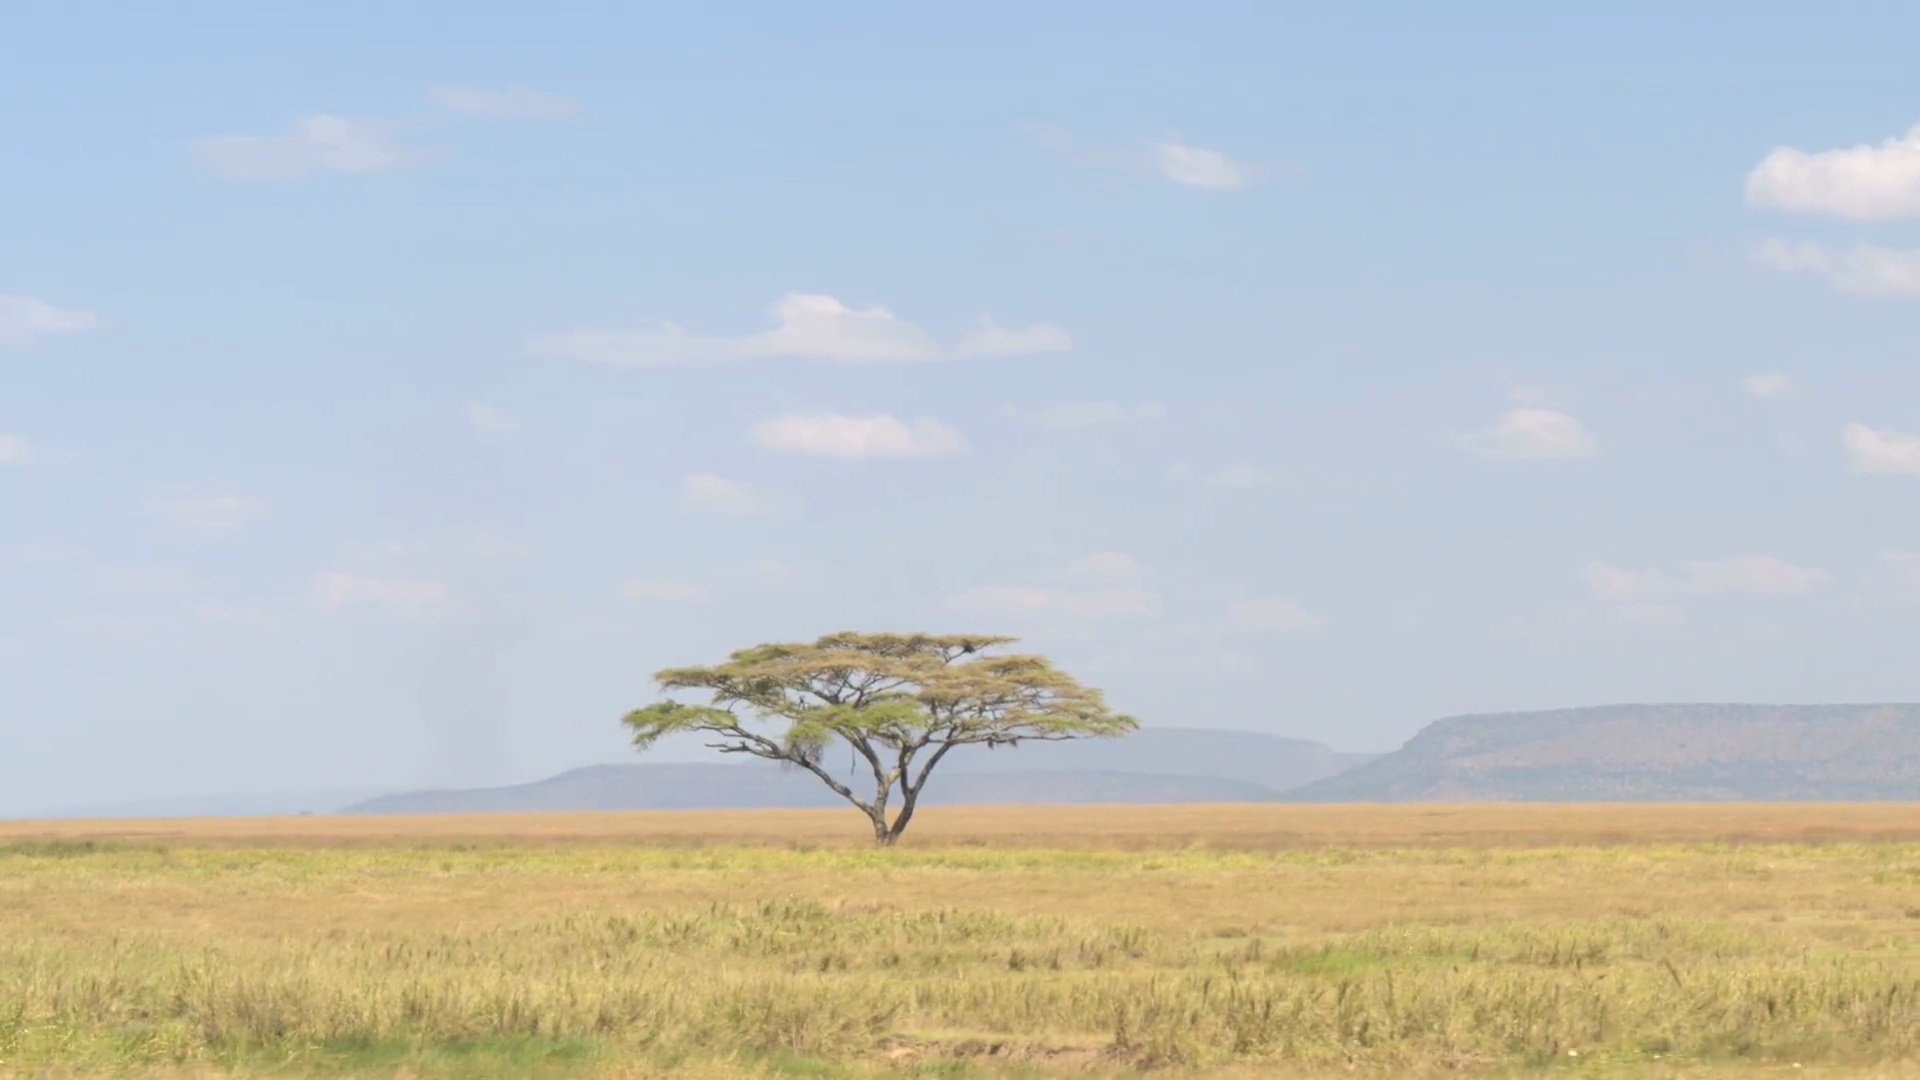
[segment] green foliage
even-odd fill
[[[928,776],[948,750],[957,745],[1016,746],[1023,741],[1052,741],[1124,734],[1138,727],[1133,718],[1110,711],[1098,690],[1083,685],[1041,656],[993,652],[1015,639],[998,636],[842,632],[807,643],[766,644],[740,650],[719,666],[670,668],[655,674],[662,691],[705,691],[707,704],[664,701],[628,712],[624,720],[638,749],[645,750],[667,734],[693,732],[715,736],[710,746],[722,753],[745,753],[806,768],[873,820],[877,842],[889,845],[905,829]],[[872,797],[863,798],[821,766],[823,754],[838,739],[868,764],[874,784]],[[897,792],[900,811],[889,819],[889,804]]]

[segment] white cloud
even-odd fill
[[[1175,142],[1165,142],[1156,146],[1155,159],[1158,169],[1168,178],[1185,186],[1214,190],[1225,190],[1241,188],[1251,184],[1255,178],[1255,172],[1250,166],[1236,161],[1217,151]]]
[[[521,540],[473,526],[443,525],[413,536],[381,541],[357,541],[340,545],[326,561],[334,567],[351,567],[352,571],[330,571],[313,576],[313,608],[328,615],[361,612],[398,618],[428,618],[442,615],[469,620],[514,617],[516,581],[511,566],[531,556],[533,550]]]
[[[642,368],[714,365],[773,358],[805,359],[849,363],[929,362],[963,356],[989,355],[1004,356],[1069,350],[1072,342],[1065,332],[1046,323],[1020,330],[1005,329],[988,321],[954,347],[942,346],[929,332],[882,307],[852,308],[830,295],[791,293],[780,298],[770,309],[777,325],[768,330],[740,336],[701,335],[664,321],[633,330],[581,329],[531,342],[532,351],[608,366]]]
[[[484,403],[475,402],[466,407],[466,417],[473,430],[481,435],[494,436],[503,436],[515,433],[522,429],[523,424],[519,417],[504,409]]]
[[[1525,407],[1511,410],[1491,429],[1470,439],[1469,444],[1486,457],[1509,459],[1562,459],[1592,456],[1599,450],[1594,438],[1577,419],[1563,412],[1547,408]]]
[[[1051,122],[1019,125],[1026,135],[1047,150],[1095,166],[1133,170],[1148,169],[1180,185],[1206,190],[1229,190],[1248,187],[1273,171],[1234,159],[1217,150],[1191,145],[1176,138],[1124,146],[1104,145],[1081,140],[1069,130]]]
[[[266,513],[272,505],[264,499],[231,495],[201,495],[151,499],[147,503],[148,508],[164,517],[176,527],[200,536],[213,536],[237,531]]]
[[[1071,338],[1064,330],[1051,324],[1041,323],[1022,330],[1003,328],[990,319],[983,319],[975,329],[960,340],[953,350],[956,356],[1013,356],[1071,351],[1073,344]]]
[[[1782,398],[1792,396],[1796,391],[1796,386],[1787,374],[1776,372],[1751,375],[1741,381],[1742,390],[1750,396],[1761,398]]]
[[[1876,429],[1860,423],[1847,425],[1842,434],[1842,443],[1849,456],[1854,471],[1867,474],[1920,475],[1920,436],[1884,429]]]
[[[431,93],[434,103],[443,110],[457,114],[510,119],[559,119],[578,114],[583,109],[578,102],[564,96],[516,86],[508,86],[492,89],[459,85],[443,85],[434,88]]]
[[[60,308],[40,299],[19,295],[0,295],[0,348],[23,348],[37,344],[46,338],[80,333],[97,328],[101,322],[94,313],[85,310]]]
[[[1874,220],[1920,216],[1920,125],[1903,135],[1889,138],[1876,145],[1864,144],[1829,151],[1811,152],[1784,146],[1772,150],[1747,177],[1746,196],[1750,204],[1794,211],[1821,213],[1854,220]]]
[[[1103,551],[1093,553],[1078,560],[1068,568],[1068,575],[1075,578],[1102,581],[1134,581],[1146,576],[1146,567],[1133,557],[1119,552]]]
[[[1818,590],[1831,581],[1831,575],[1824,570],[1800,567],[1774,557],[1757,555],[1747,555],[1687,564],[1686,581],[1690,592],[1701,594],[1739,593],[1778,596],[1803,596]]]
[[[1590,589],[1595,598],[1611,603],[1628,604],[1666,597],[1675,591],[1673,584],[1657,571],[1628,571],[1603,562],[1593,562],[1586,567],[1584,573]]]
[[[1158,614],[1162,605],[1161,595],[1142,584],[1148,570],[1139,561],[1121,552],[1098,551],[1073,562],[1051,582],[986,585],[948,596],[948,606],[959,611],[1012,619],[1080,620],[1115,617],[1140,617]]]
[[[269,136],[216,136],[196,140],[194,149],[203,167],[216,174],[237,179],[292,179],[323,172],[363,174],[385,171],[417,161],[419,154],[393,141],[390,125],[322,114],[300,120],[289,134]]]
[[[1683,611],[1673,602],[1688,597],[1738,594],[1783,597],[1807,596],[1831,583],[1832,575],[1821,569],[1801,567],[1769,555],[1742,555],[1715,560],[1688,562],[1677,575],[1669,575],[1656,570],[1630,571],[1602,562],[1589,563],[1584,572],[1591,594],[1611,606],[1615,614],[1632,621],[1654,624],[1670,624],[1683,620]]]
[[[1164,416],[1165,410],[1160,404],[1150,403],[1129,406],[1112,401],[1101,400],[1057,404],[1028,413],[1009,409],[1012,415],[1029,417],[1043,427],[1064,431],[1093,429],[1155,420]]]
[[[1884,297],[1920,295],[1920,251],[1901,251],[1862,244],[1845,251],[1835,252],[1813,242],[1788,243],[1778,239],[1769,239],[1756,250],[1754,259],[1763,265],[1782,272],[1810,273],[1827,278],[1837,291],[1863,296]]]
[[[22,464],[32,457],[31,445],[23,438],[14,434],[0,433],[0,465]]]
[[[752,516],[768,512],[773,507],[770,499],[750,486],[709,473],[687,475],[682,481],[682,496],[684,504],[693,509],[716,514],[735,516]]]
[[[820,414],[789,416],[761,422],[753,430],[761,445],[783,452],[842,459],[882,458],[887,459],[925,458],[955,454],[965,449],[965,442],[958,432],[939,420],[925,417],[906,422],[885,414],[858,416]]]
[[[793,568],[780,560],[769,557],[761,557],[745,561],[734,568],[734,576],[756,585],[785,585],[794,583],[800,575]]]
[[[434,612],[444,607],[448,599],[448,588],[441,581],[364,577],[335,572],[324,572],[315,576],[312,592],[314,607],[323,613],[334,614],[362,609],[397,615],[418,615]]]
[[[1228,630],[1243,633],[1293,633],[1317,630],[1325,626],[1325,619],[1309,610],[1296,599],[1283,597],[1237,599],[1229,604],[1227,614]]]
[[[709,591],[703,586],[695,582],[681,578],[647,579],[628,579],[622,586],[623,595],[629,600],[640,603],[663,603],[684,604],[705,602],[709,596]]]

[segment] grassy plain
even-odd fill
[[[827,811],[0,823],[0,1075],[710,1076],[1216,1075],[1920,1075],[1920,806],[1232,806],[927,809],[901,849],[863,847],[857,815]]]

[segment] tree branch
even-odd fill
[[[784,761],[807,769],[841,797],[871,816],[873,808],[816,763],[786,749],[766,737],[737,728],[724,734],[744,741],[736,744],[707,744],[723,753],[748,753],[770,760]]]
[[[865,733],[857,733],[850,728],[842,727],[839,732],[861,756],[867,760],[876,784],[874,805],[884,807],[892,785],[892,778],[884,773],[879,756]]]
[[[917,799],[918,794],[936,765],[957,742],[948,741],[940,743],[922,765],[918,776],[904,794],[910,799]]]

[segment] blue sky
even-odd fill
[[[1015,631],[1154,725],[1243,727],[1383,750],[1444,713],[1641,700],[1844,701],[1920,698],[1909,645],[1920,626],[1920,395],[1920,78],[1909,53],[1920,20],[1859,6],[1847,20],[1750,5],[1741,17],[1553,19],[1523,7],[1320,9],[1274,5],[709,5],[647,12],[626,4],[180,5],[167,12],[37,2],[10,7],[0,45],[0,448],[0,812],[192,792],[507,782],[623,755],[618,715],[650,697],[649,672],[755,642],[857,627]]]

